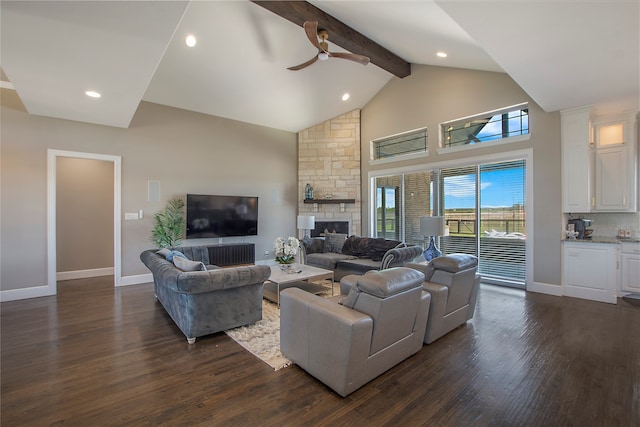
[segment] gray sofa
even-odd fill
[[[156,250],[148,250],[141,253],[140,259],[153,274],[155,296],[191,344],[199,337],[256,322],[262,318],[262,305],[263,285],[270,275],[270,268],[264,265],[244,266],[228,268],[221,268],[209,265],[208,248],[195,246],[175,249],[184,254],[188,260],[178,260],[184,269],[196,271],[183,271]]]
[[[430,304],[430,295],[422,290],[424,275],[419,271],[402,267],[370,272],[356,278],[356,284],[346,297],[323,298],[296,288],[289,288],[282,291],[280,298],[280,345],[282,353],[303,369],[344,397],[420,350],[422,346]]]
[[[418,246],[408,246],[399,241],[380,238],[353,236],[347,238],[347,234],[332,233],[322,237],[307,238],[302,240],[302,257],[305,264],[334,271],[334,280],[339,281],[345,276],[351,274],[361,275],[372,270],[380,270],[402,266],[407,262],[411,261],[423,254],[423,249]]]

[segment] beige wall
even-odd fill
[[[465,164],[477,156],[485,156],[513,150],[533,148],[534,226],[534,282],[559,286],[561,282],[560,247],[560,232],[562,228],[560,172],[560,126],[559,113],[545,113],[507,74],[440,67],[412,65],[412,76],[402,79],[393,78],[361,111],[362,161],[362,212],[363,234],[370,234],[368,208],[369,172],[380,170],[446,162]],[[529,101],[531,140],[511,144],[446,154],[437,154],[440,123]],[[423,159],[373,166],[369,164],[371,140],[422,127],[428,127],[429,157]]]
[[[57,272],[65,272],[114,267],[114,202],[114,169],[113,162],[99,160],[58,157],[56,163],[56,214]]]
[[[263,251],[268,250],[273,259],[272,243],[277,236],[296,234],[297,188],[297,134],[142,102],[129,128],[123,129],[28,115],[13,90],[2,89],[0,189],[1,198],[0,291],[45,286],[47,277],[47,149],[54,149],[122,156],[122,276],[128,276],[149,273],[139,259],[139,253],[152,246],[149,239],[154,213],[163,208],[168,199],[188,193],[254,195],[259,197],[259,233],[258,237],[226,238],[222,242],[248,242],[256,244],[256,260],[264,259]],[[147,185],[149,180],[161,181],[161,203],[148,202]],[[123,221],[124,212],[136,212],[142,209],[145,213],[143,220]],[[188,240],[185,244],[218,243],[217,239]]]

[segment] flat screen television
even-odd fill
[[[258,234],[258,197],[217,195],[201,195],[187,194],[186,201],[186,239],[239,236],[249,236]]]

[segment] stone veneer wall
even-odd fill
[[[343,115],[299,132],[298,137],[298,214],[303,215],[315,215],[316,220],[343,220],[350,221],[350,234],[361,234],[361,203],[360,110],[354,110]],[[342,213],[339,204],[318,204],[315,212],[313,204],[304,204],[305,187],[308,182],[314,188],[314,199],[324,199],[328,194],[334,199],[355,199],[355,204],[346,204]]]

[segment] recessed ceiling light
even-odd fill
[[[350,97],[350,94],[349,93],[345,93],[344,95],[343,93],[342,99],[343,101],[347,101]]]
[[[442,52],[437,52],[437,54],[436,55],[441,58],[445,58],[449,55],[445,52],[440,51]]]
[[[95,98],[100,98],[101,96],[101,94],[95,91],[90,90],[86,90],[88,91],[85,91],[85,94],[90,97]]]
[[[185,40],[186,45],[190,47],[194,47],[195,46],[197,41],[195,37],[196,36],[190,35],[187,36]]]

